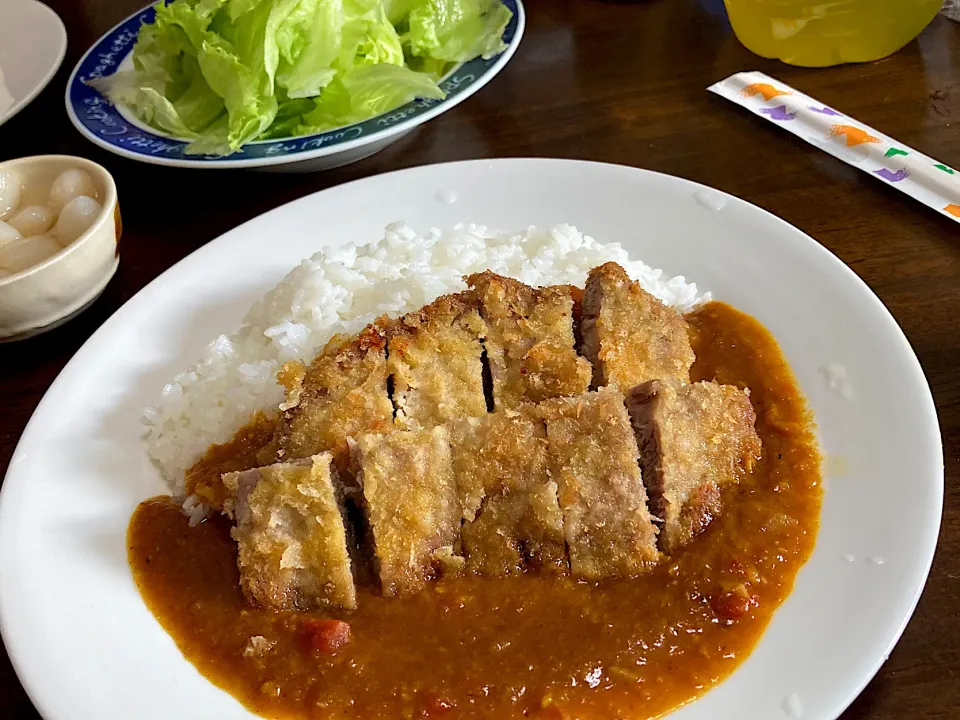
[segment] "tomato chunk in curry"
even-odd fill
[[[643,719],[657,717],[693,699],[731,673],[752,650],[813,548],[821,506],[820,463],[808,408],[774,339],[756,320],[716,301],[688,316],[696,359],[692,377],[750,388],[764,457],[745,481],[724,491],[724,513],[691,545],[638,579],[591,584],[564,578],[530,575],[506,579],[457,578],[440,581],[418,595],[400,600],[358,587],[358,610],[337,617],[315,613],[257,611],[247,606],[239,590],[235,543],[230,538],[228,521],[218,516],[192,528],[170,497],[142,502],[130,522],[129,559],[142,597],[186,657],[204,675],[256,714],[279,718],[440,718]]]

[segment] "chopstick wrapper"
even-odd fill
[[[760,72],[741,72],[710,86],[709,90],[776,124],[823,151],[877,178],[955,221],[960,222],[960,174],[952,168],[911,148],[800,92]]]

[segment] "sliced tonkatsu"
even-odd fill
[[[225,508],[235,516],[236,525],[230,533],[238,545],[238,561],[241,588],[248,601],[262,608],[275,610],[348,609],[356,608],[356,597],[349,550],[350,533],[344,521],[342,498],[331,453],[325,453],[292,463],[280,463],[257,469],[224,474],[223,484],[233,495]]]
[[[551,475],[557,482],[571,569],[574,577],[592,580],[633,577],[651,568],[657,562],[656,529],[647,508],[646,496],[638,463],[638,449],[621,393],[612,387],[577,396],[553,399],[542,404],[538,409],[546,424]]]
[[[461,535],[463,552],[469,571],[488,576],[503,576],[527,570],[563,572],[567,567],[563,520],[557,497],[557,485],[550,477],[544,424],[535,413],[506,410],[451,425],[451,441],[454,468],[464,519]]]
[[[353,449],[356,476],[362,488],[364,509],[372,537],[374,562],[383,594],[389,596],[415,594],[433,576],[454,572],[464,565],[459,550],[459,536],[462,514],[452,467],[449,432],[443,425],[431,429],[398,431],[387,434],[369,434],[359,437]]]
[[[663,521],[660,537],[660,548],[671,554],[703,531],[721,510],[720,488],[729,483],[735,483],[751,469],[760,456],[761,444],[754,427],[756,416],[747,393],[737,387],[709,382],[682,385],[674,381],[656,380],[637,387],[628,392],[627,404],[641,450],[641,462],[653,513]]]
[[[285,364],[278,375],[278,380],[286,389],[286,402],[281,407],[283,413],[278,423],[275,439],[279,460],[288,461],[326,451],[331,451],[338,469],[347,481],[350,470],[350,455],[347,439],[368,433],[388,432],[393,427],[393,405],[388,394],[386,353],[388,322],[368,326],[356,336],[346,340],[336,339],[307,367],[297,363]]]
[[[589,362],[576,354],[573,321],[573,296],[568,286],[533,288],[515,280],[487,271],[469,276],[466,281],[476,291],[480,304],[480,312],[487,325],[485,347],[492,377],[494,408],[498,410],[513,408],[525,402],[538,402],[551,398],[582,393],[589,387],[591,371]]]
[[[194,496],[210,508],[222,510],[233,494],[223,486],[222,476],[227,473],[237,472],[271,464],[276,458],[276,446],[274,442],[277,421],[258,412],[248,424],[239,430],[229,442],[211,446],[203,456],[185,471],[184,484],[185,494]]]
[[[277,421],[263,420],[239,435],[244,450],[225,464],[218,459],[190,470],[196,496],[235,515],[242,588],[250,602],[271,609],[353,608],[356,583],[375,582],[385,596],[414,594],[432,578],[465,571],[492,578],[532,571],[566,573],[583,580],[636,577],[701,533],[721,509],[721,488],[748,473],[761,452],[748,392],[710,382],[688,383],[693,356],[684,318],[641,289],[615,262],[591,270],[584,293],[570,286],[535,288],[488,271],[468,277],[469,291],[445,296],[396,320],[380,319],[352,338],[334,340],[308,367],[288,362],[277,376],[288,392]],[[577,355],[577,341],[590,360]]]
[[[388,346],[387,368],[393,380],[393,399],[396,410],[396,425],[404,429],[428,428],[454,420],[482,415],[487,411],[483,387],[481,358],[483,350],[481,340],[485,334],[485,325],[478,312],[474,293],[465,293],[443,296],[419,311],[403,316],[391,330]]]
[[[673,379],[689,383],[689,371],[694,359],[687,331],[687,323],[676,310],[665,305],[629,277],[620,265],[610,262],[593,269],[588,275],[582,303],[581,333],[583,354],[593,363],[593,386],[611,385],[625,392],[644,382],[661,379]]]

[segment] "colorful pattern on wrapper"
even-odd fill
[[[765,108],[761,109],[761,112],[768,115],[771,120],[780,121],[789,121],[795,119],[796,114],[787,112],[785,105],[781,105],[775,108]]]
[[[874,176],[955,221],[960,221],[960,178],[954,169],[907,146],[837,111],[767,75],[757,72],[742,72],[734,75],[711,86],[707,89],[749,110],[760,117],[776,123],[814,146],[855,167]]]

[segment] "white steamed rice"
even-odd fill
[[[403,223],[388,226],[382,239],[369,244],[347,244],[325,250],[300,263],[272,290],[253,305],[235,334],[218,336],[207,347],[202,358],[163,388],[158,405],[144,410],[149,452],[175,495],[182,495],[184,473],[212,444],[226,442],[257,410],[274,411],[284,398],[275,376],[281,364],[295,358],[309,363],[335,333],[355,333],[383,313],[394,317],[417,309],[441,295],[465,289],[462,276],[488,269],[533,285],[574,284],[582,287],[588,270],[609,260],[621,264],[632,278],[665,303],[685,311],[710,298],[680,276],[668,277],[638,261],[631,261],[619,244],[601,244],[568,225],[509,234],[488,232],[484,226],[459,225],[446,232],[435,229],[422,236]],[[203,512],[190,497],[184,508]]]

